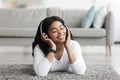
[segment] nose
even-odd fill
[[[64,34],[64,30],[60,30],[58,31],[59,35]]]
[[[64,31],[60,30],[58,31],[59,35],[62,34],[64,33],[62,32]]]

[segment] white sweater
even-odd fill
[[[34,50],[34,55],[33,64],[34,70],[37,76],[45,76],[51,71],[64,71],[71,72],[77,74],[84,74],[86,70],[86,65],[85,63],[82,55],[80,46],[78,42],[71,40],[71,41],[70,45],[72,50],[76,57],[76,61],[72,64],[70,64],[66,49],[64,47],[64,50],[62,56],[60,60],[58,60],[54,57],[53,61],[52,62],[52,63],[48,61],[48,60],[43,53],[39,48],[37,44]]]

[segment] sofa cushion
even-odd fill
[[[96,13],[95,19],[93,25],[94,28],[102,28],[103,25],[105,20],[105,16],[107,15],[107,11],[106,6],[105,8],[104,6],[100,8]]]
[[[14,28],[10,29],[12,28],[0,28],[0,36],[3,37],[29,37],[33,38],[36,34],[37,29],[33,28],[26,29],[24,28],[17,28],[19,29]],[[102,37],[106,36],[106,34],[105,29],[91,29],[93,28],[89,29],[77,28],[69,28],[71,31],[74,37]]]
[[[36,33],[37,29],[38,28],[0,28],[0,37],[34,37]]]
[[[70,28],[71,31],[74,37],[105,37],[106,36],[106,32],[105,29],[100,29],[86,28],[82,29],[84,28]]]
[[[80,25],[83,18],[87,12],[87,10],[77,9],[63,9],[53,8],[49,8],[48,11],[48,16],[58,16],[62,18],[65,22],[66,26],[73,28],[73,27],[76,28],[74,27],[80,28]]]
[[[84,28],[89,28],[92,24],[94,20],[95,14],[96,13],[95,6],[92,6],[88,11],[86,15],[83,19],[81,23],[81,26]]]
[[[0,19],[1,17],[0,22],[0,28],[37,28],[41,20],[45,18],[46,16],[47,18],[47,9],[1,9],[0,12]]]
[[[16,37],[18,38],[14,37],[15,38],[11,37],[1,37],[0,40],[0,45],[3,46],[12,46],[10,45],[15,46],[31,46],[34,39],[35,38],[24,38]]]

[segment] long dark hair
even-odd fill
[[[42,50],[45,55],[46,56],[47,56],[49,47],[49,45],[43,41],[42,42],[41,35],[41,31],[40,33],[41,29],[40,31],[41,28],[40,28],[42,25],[42,32],[46,33],[48,36],[48,31],[51,24],[55,21],[60,21],[63,25],[64,27],[65,25],[63,19],[59,18],[61,17],[55,16],[50,16],[52,17],[48,17],[41,21],[38,27],[36,35],[34,40],[32,44],[32,56],[34,56],[34,49],[37,44],[38,44],[39,48]],[[73,39],[72,34],[71,35],[71,39]]]

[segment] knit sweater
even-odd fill
[[[38,45],[35,46],[34,51],[33,67],[35,72],[37,76],[46,76],[49,72],[58,71],[65,71],[70,72],[76,74],[84,74],[86,69],[86,65],[85,63],[82,55],[80,46],[78,42],[76,41],[71,40],[70,45],[71,48],[76,58],[75,62],[71,64],[70,64],[67,52],[65,48],[64,49],[63,53],[60,59],[61,60],[57,60],[54,56],[53,62],[52,60],[52,63],[48,61],[48,60],[45,56],[44,54],[40,49]]]

